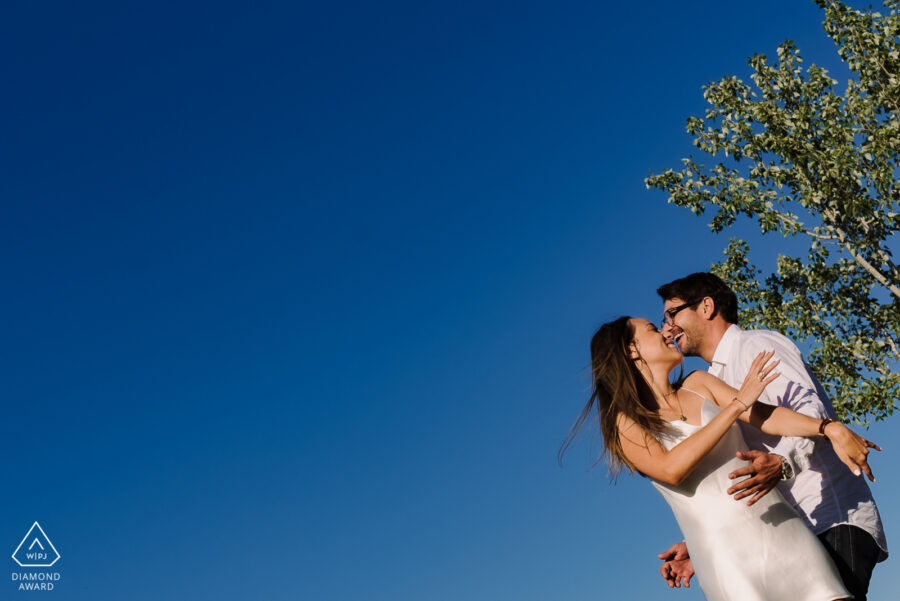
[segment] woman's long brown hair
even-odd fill
[[[616,475],[623,464],[633,473],[636,469],[623,453],[617,421],[620,414],[629,418],[642,428],[646,436],[668,432],[670,425],[658,415],[659,405],[652,390],[630,356],[629,348],[634,338],[634,330],[627,315],[600,326],[593,336],[590,345],[592,385],[592,394],[571,428],[558,453],[559,462],[582,426],[596,407],[598,415],[604,448],[603,455],[607,458],[611,474]]]

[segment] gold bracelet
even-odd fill
[[[741,404],[744,408],[745,411],[750,409],[750,407],[743,402],[738,396],[734,396],[732,400],[737,402]]]

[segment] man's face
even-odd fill
[[[671,317],[663,329],[664,334],[672,336],[685,356],[699,356],[701,346],[706,328],[709,322],[697,314],[698,303],[685,307],[686,301],[678,297],[674,297],[665,301],[664,306],[664,313]]]

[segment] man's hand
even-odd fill
[[[661,568],[661,573],[670,588],[690,587],[690,581],[695,572],[692,565],[692,561],[688,558],[683,560],[676,560],[666,561]]]
[[[742,460],[752,462],[749,466],[734,471],[729,474],[729,478],[734,479],[744,476],[751,476],[727,489],[727,493],[733,495],[736,501],[752,495],[746,504],[750,507],[776,486],[781,479],[782,473],[782,459],[777,455],[755,450],[746,452],[739,452],[735,455]]]
[[[676,560],[682,560],[689,559],[689,554],[685,542],[680,542],[673,545],[665,551],[659,554],[658,558],[665,561]]]
[[[681,542],[673,545],[657,557],[665,562],[660,568],[660,572],[670,588],[679,588],[683,585],[688,589],[690,585],[690,579],[694,575],[694,571],[685,542]]]

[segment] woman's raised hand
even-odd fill
[[[826,424],[824,434],[832,443],[834,450],[842,462],[846,464],[855,475],[859,476],[863,471],[871,481],[875,481],[872,471],[867,462],[867,457],[870,448],[881,451],[880,447],[874,443],[860,436],[839,422],[832,421]]]
[[[759,353],[752,363],[736,398],[744,407],[749,409],[758,398],[767,385],[776,379],[781,374],[773,371],[780,361],[777,360],[770,362],[775,352],[773,351]]]

